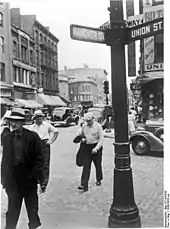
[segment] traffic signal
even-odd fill
[[[106,79],[104,82],[104,92],[105,94],[109,94],[109,83]]]

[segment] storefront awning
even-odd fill
[[[27,100],[21,99],[17,99],[15,100],[18,105],[19,103],[19,105],[24,107],[27,108],[42,108],[43,106],[43,105],[34,100]]]
[[[66,106],[66,105],[61,99],[59,96],[53,96],[41,94],[37,95],[37,101],[42,104],[44,105],[57,106]]]
[[[56,106],[67,106],[66,103],[65,104],[59,96],[51,96],[51,97],[53,100]]]
[[[10,100],[7,98],[0,98],[0,104],[11,105],[12,107],[15,103],[15,102]]]

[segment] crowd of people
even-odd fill
[[[40,193],[44,193],[49,182],[50,170],[50,146],[58,137],[59,133],[58,129],[53,126],[47,121],[44,120],[44,113],[40,110],[36,110],[32,118],[35,122],[27,128],[24,127],[25,119],[25,114],[21,108],[13,108],[12,110],[8,110],[4,116],[3,121],[6,125],[1,134],[1,143],[3,147],[1,170],[1,183],[7,194],[8,198],[8,209],[6,215],[6,229],[15,229],[19,218],[22,202],[24,198],[29,221],[29,228],[34,229],[40,226],[41,224],[38,212],[38,195],[37,191],[39,185]],[[80,186],[78,186],[78,190],[82,192],[87,192],[89,187],[88,186],[92,162],[94,163],[96,174],[96,185],[101,186],[103,178],[102,165],[102,159],[104,139],[104,132],[101,124],[96,121],[93,113],[86,110],[81,111],[81,118],[78,127],[78,132],[73,141],[75,143],[80,143],[79,155],[81,153],[81,159],[82,173],[80,182]],[[130,135],[135,131],[136,125],[136,119],[137,113],[132,107],[128,113],[128,117],[129,131]]]

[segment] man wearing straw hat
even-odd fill
[[[36,122],[32,125],[31,130],[36,132],[39,136],[42,142],[43,147],[43,151],[45,162],[45,169],[44,171],[46,180],[45,182],[47,186],[49,179],[50,155],[50,146],[57,138],[59,133],[57,129],[58,128],[53,127],[50,123],[43,120],[44,119],[44,115],[41,110],[36,110],[34,114],[33,118],[35,121]]]
[[[11,115],[7,118],[10,122],[11,131],[4,136],[3,143],[3,149],[1,169],[1,182],[7,194],[8,198],[8,210],[6,214],[6,229],[14,229],[16,228],[19,217],[23,199],[24,199],[27,211],[29,222],[29,229],[35,229],[41,225],[40,219],[38,213],[38,205],[37,184],[40,183],[41,191],[44,192],[46,188],[44,182],[44,161],[41,141],[38,134],[23,127],[25,120],[25,114],[21,108],[16,108],[12,110]]]

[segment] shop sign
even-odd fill
[[[0,96],[3,97],[11,97],[11,91],[9,90],[5,90],[1,89],[0,92]]]
[[[164,69],[164,64],[162,63],[155,63],[153,64],[149,64],[145,65],[145,72],[154,71],[163,71]]]
[[[35,96],[34,97],[34,93],[30,92],[26,92],[25,95],[25,99],[28,100],[34,100]]]

